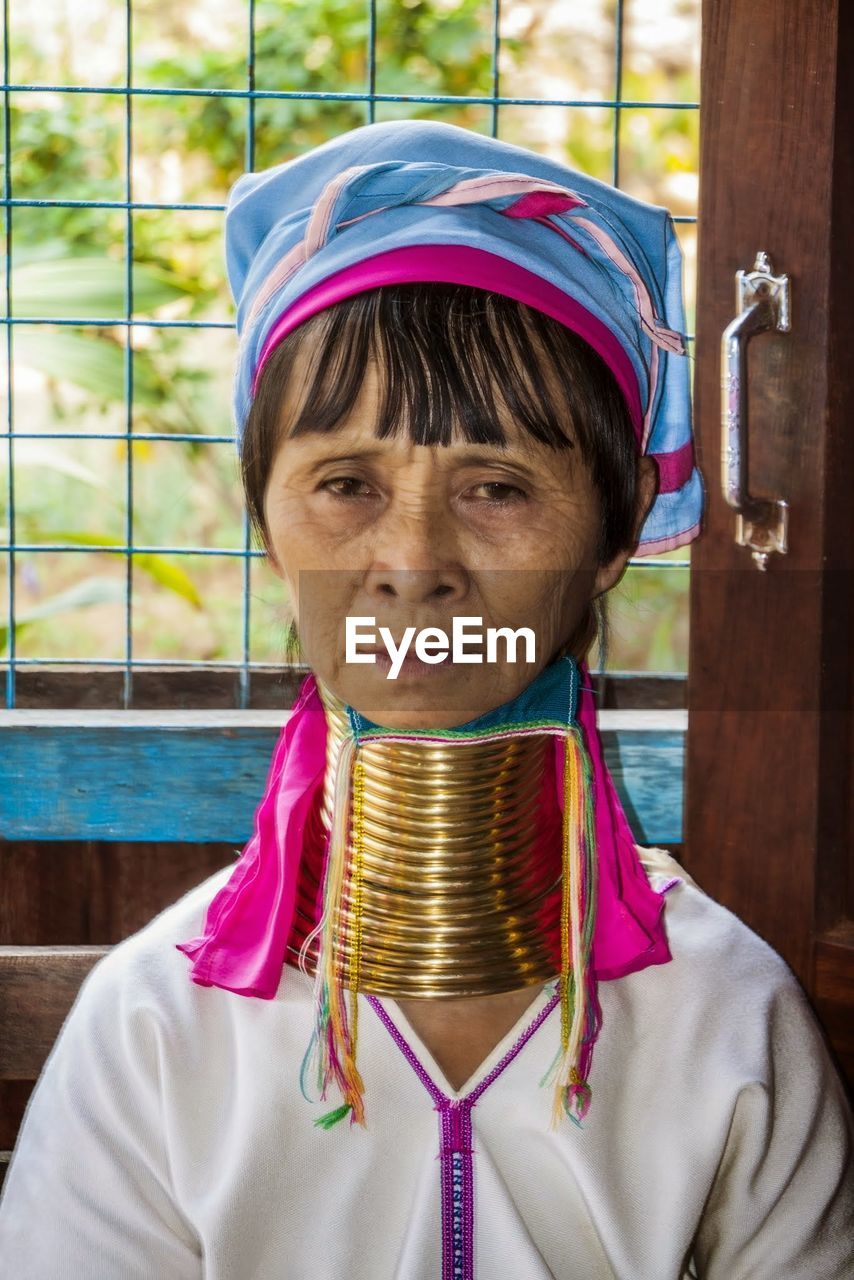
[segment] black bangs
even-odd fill
[[[356,403],[369,360],[378,374],[377,436],[382,439],[404,432],[418,445],[448,445],[454,437],[475,444],[504,444],[499,399],[505,411],[538,441],[553,447],[574,447],[569,425],[579,413],[575,377],[563,389],[567,404],[556,404],[544,376],[543,359],[531,337],[536,332],[556,373],[563,354],[554,350],[541,316],[502,296],[460,285],[391,285],[351,298],[315,317],[304,326],[303,345],[312,348],[308,393],[289,435],[335,430]]]
[[[356,405],[368,367],[374,365],[378,378],[377,437],[386,438],[406,431],[414,444],[445,445],[460,439],[473,444],[505,444],[502,418],[517,422],[532,438],[555,449],[578,449],[601,499],[600,562],[605,562],[632,541],[637,477],[637,446],[626,403],[609,367],[583,339],[551,317],[497,293],[473,287],[432,282],[381,286],[338,303],[305,321],[279,344],[264,368],[244,432],[240,456],[249,515],[263,542],[267,542],[262,503],[284,420],[291,423],[287,436],[332,432],[343,423]],[[297,356],[303,369],[299,387],[294,383]]]

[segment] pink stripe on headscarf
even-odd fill
[[[477,203],[523,193],[517,203],[532,198],[546,198],[551,201],[559,200],[561,209],[584,206],[584,202],[567,188],[548,181],[535,179],[525,174],[498,174],[461,180],[437,195],[414,203],[441,206],[454,206],[469,203]],[[515,216],[530,216],[518,212]]]
[[[502,213],[515,218],[532,217],[584,207],[584,202],[569,190],[551,182],[535,179],[523,174],[504,174],[467,179],[457,183],[438,195],[414,204],[452,206],[479,203],[509,195],[519,197]],[[273,269],[261,285],[248,312],[245,323],[248,329],[277,290],[283,286],[294,272],[325,245],[329,237],[332,215],[341,192],[358,174],[368,170],[371,166],[362,165],[348,167],[326,185],[315,204],[302,241],[295,245]],[[336,223],[337,228],[346,227],[385,211],[389,206],[381,205],[362,214]]]
[[[362,260],[325,279],[304,294],[276,320],[265,340],[254,375],[252,392],[255,396],[262,370],[273,351],[287,335],[313,315],[346,298],[388,283],[433,282],[465,284],[503,294],[551,316],[588,342],[606,362],[615,377],[627,403],[638,443],[642,437],[643,409],[637,378],[627,353],[610,329],[574,298],[526,268],[490,252],[467,245],[434,244],[400,247]]]
[[[648,540],[639,542],[636,554],[649,556],[666,552],[688,544],[700,533],[701,525],[699,521],[688,529],[661,538]]]
[[[535,191],[521,197],[510,206],[502,210],[503,215],[514,218],[534,218],[539,220],[548,215],[565,212],[584,205],[583,201],[573,195]]]
[[[641,451],[645,453],[652,426],[652,417],[659,370],[659,347],[675,354],[684,354],[684,344],[681,335],[663,325],[656,317],[652,300],[648,288],[631,260],[627,257],[608,233],[594,222],[584,217],[576,217],[575,223],[585,228],[613,263],[631,282],[635,295],[636,305],[643,327],[653,344],[651,354],[649,388],[641,440]]]
[[[681,488],[690,479],[694,466],[694,453],[693,440],[689,439],[680,448],[669,453],[659,453],[648,455],[654,458],[658,466],[660,478],[660,492],[674,492]]]

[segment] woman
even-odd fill
[[[585,655],[603,623],[602,601],[630,557],[685,544],[698,534],[703,494],[692,451],[679,250],[668,214],[522,149],[438,122],[390,122],[356,130],[278,168],[242,178],[229,198],[225,244],[240,330],[235,412],[247,501],[271,563],[290,589],[310,674],[275,751],[254,834],[241,857],[111,951],[85,982],[29,1106],[0,1213],[0,1239],[15,1277],[415,1278],[840,1279],[851,1274],[851,1119],[813,1018],[787,966],[742,924],[703,894],[663,851],[636,847],[602,757]]]

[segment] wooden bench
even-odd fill
[[[108,951],[108,947],[72,946],[0,947],[0,1080],[19,1104],[25,1103],[84,979],[92,968]],[[12,1151],[2,1150],[0,1154],[0,1185],[1,1187]]]

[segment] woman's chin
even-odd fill
[[[325,682],[339,698],[375,724],[405,730],[420,730],[457,727],[485,714],[517,696],[518,674],[512,683],[495,672],[488,677],[482,668],[452,663],[429,664],[408,660],[393,677],[389,661],[385,662],[361,666],[356,673],[352,667],[339,671],[337,680]]]

